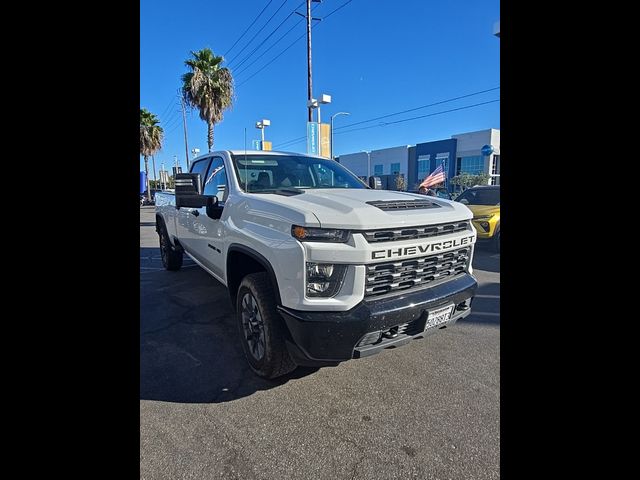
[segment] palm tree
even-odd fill
[[[182,75],[182,90],[186,103],[199,110],[200,118],[208,124],[208,146],[211,153],[214,141],[214,125],[222,121],[224,110],[231,107],[233,98],[233,78],[228,68],[220,66],[224,59],[220,56],[216,56],[211,49],[205,48],[196,52],[191,52],[192,58],[186,60],[184,64],[192,70]]]
[[[147,191],[148,199],[151,200],[151,192],[149,186],[148,163],[148,157],[158,152],[161,148],[164,135],[163,129],[159,125],[159,121],[156,115],[153,114],[146,109],[142,108],[140,111],[140,154],[143,155],[145,164],[145,171],[147,179]]]

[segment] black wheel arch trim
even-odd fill
[[[278,306],[282,304],[276,275],[274,270],[269,261],[260,253],[250,248],[240,244],[232,244],[227,249],[226,261],[227,273],[230,269],[229,262],[230,254],[234,252],[239,252],[248,256],[260,264],[264,267],[274,287],[274,292],[276,297],[276,301]],[[228,274],[226,276],[228,279]]]
[[[178,239],[174,236],[168,234],[169,241],[172,248],[177,251],[184,251],[184,250]],[[155,230],[160,236],[160,229],[162,226],[166,231],[166,223],[161,215],[157,213],[156,216],[156,225]]]

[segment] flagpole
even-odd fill
[[[447,185],[447,181],[448,173],[445,167],[445,159],[442,159],[442,166],[444,174],[444,184],[445,190],[448,194]]]

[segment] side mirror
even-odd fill
[[[372,176],[370,177],[369,178],[369,184],[370,188],[375,189],[382,189],[382,183],[380,177],[376,177]]]
[[[206,205],[207,203],[206,197],[202,195],[202,186],[200,176],[200,174],[184,173],[177,173],[175,179],[175,193],[176,207],[183,207],[200,208]]]
[[[219,201],[217,196],[210,196],[206,198],[206,212],[207,216],[213,219],[217,219],[221,218],[223,207],[219,205]]]
[[[466,205],[467,204],[469,204],[469,201],[465,198],[466,199],[461,199],[459,202]]]

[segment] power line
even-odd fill
[[[493,88],[464,95],[441,101],[417,107],[373,118],[345,125],[338,127],[333,130],[338,130],[373,121],[382,119],[401,114],[410,112],[429,107],[438,105],[465,98],[500,89],[500,86]]]
[[[335,132],[334,135],[339,135],[342,133],[347,133],[354,132],[358,130],[365,130],[369,128],[384,127],[398,123],[402,123],[420,119],[421,118],[432,117],[446,113],[455,112],[459,110],[465,110],[469,108],[477,107],[491,103],[499,102],[500,98],[494,100],[490,100],[487,102],[476,103],[472,105],[467,105],[463,107],[453,108],[449,110],[443,110],[439,112],[429,113],[426,115],[420,115],[416,117],[406,118],[392,122],[387,122],[376,125],[367,125],[366,127],[352,128],[351,130],[347,130],[343,132]],[[277,144],[278,149],[286,148],[296,144],[305,141],[307,137],[299,137],[289,141]]]
[[[283,54],[290,48],[299,40],[306,36],[306,32],[305,32],[295,40],[275,57],[261,68],[238,85],[238,88],[246,83],[252,78],[263,70],[271,64],[278,58]]]
[[[459,99],[466,98],[499,89],[499,86],[493,88],[467,94],[421,106],[373,118],[364,120],[340,127],[334,129],[334,132],[339,129],[353,126],[368,122],[401,114],[432,106],[448,103]],[[306,139],[306,136],[295,138],[278,145],[279,146],[287,145],[291,142],[297,143],[301,139]]]
[[[176,115],[173,119],[167,122],[166,121],[165,128],[170,128],[174,125],[178,124],[181,117],[178,115]],[[178,110],[177,110],[173,113],[177,112],[181,112]]]
[[[291,44],[282,51],[261,68],[254,73],[237,86],[238,88],[248,82],[252,78],[274,62],[278,58],[283,54],[297,42],[301,39],[306,36],[306,32],[294,40]],[[339,10],[354,0],[349,0],[343,4],[332,11],[322,19],[326,19]],[[311,27],[314,28],[320,24],[316,24]]]
[[[276,11],[258,31],[240,51],[231,60],[227,62],[227,66],[230,66],[233,62],[253,41],[259,34],[269,23],[282,8],[288,0],[284,0],[280,6]]]
[[[492,103],[499,102],[501,99],[495,99],[493,100],[479,103],[433,113],[409,118],[396,121],[356,128],[350,130],[339,132],[335,132],[335,134],[342,134],[360,130],[386,126],[389,125],[401,123],[418,119],[434,116],[475,107]],[[298,143],[300,143],[306,140],[306,136],[285,142],[276,145],[279,149],[289,147]]]
[[[284,34],[256,58],[242,69],[235,74],[240,75],[246,71],[254,64],[258,61],[262,59],[265,54],[274,47],[285,37],[298,25],[302,23],[304,19],[301,19],[296,23]],[[312,11],[316,9],[320,5],[317,4],[313,7]]]
[[[501,99],[495,99],[493,100],[470,105],[447,110],[433,113],[390,122],[386,122],[376,125],[372,125],[353,129],[340,132],[335,132],[335,134],[340,134],[347,133],[355,131],[391,125],[419,119],[438,115],[471,108],[492,103],[499,102]]]
[[[176,111],[174,110],[169,113],[166,119],[166,120],[163,121],[167,124],[173,121],[176,117],[175,118]]]
[[[170,100],[170,101],[163,111],[163,112],[160,116],[159,114],[159,118],[163,117],[170,107],[172,102],[172,100]]]
[[[255,18],[252,22],[247,28],[234,43],[223,55],[223,57],[227,57],[226,56],[235,46],[255,23],[270,4],[274,0],[269,0],[268,2],[262,10]]]
[[[251,57],[253,56],[256,51],[260,49],[271,36],[276,33],[279,28],[295,13],[298,8],[304,4],[304,2],[302,2],[286,17],[284,19],[271,33],[248,54],[233,68],[239,68],[243,64]]]

